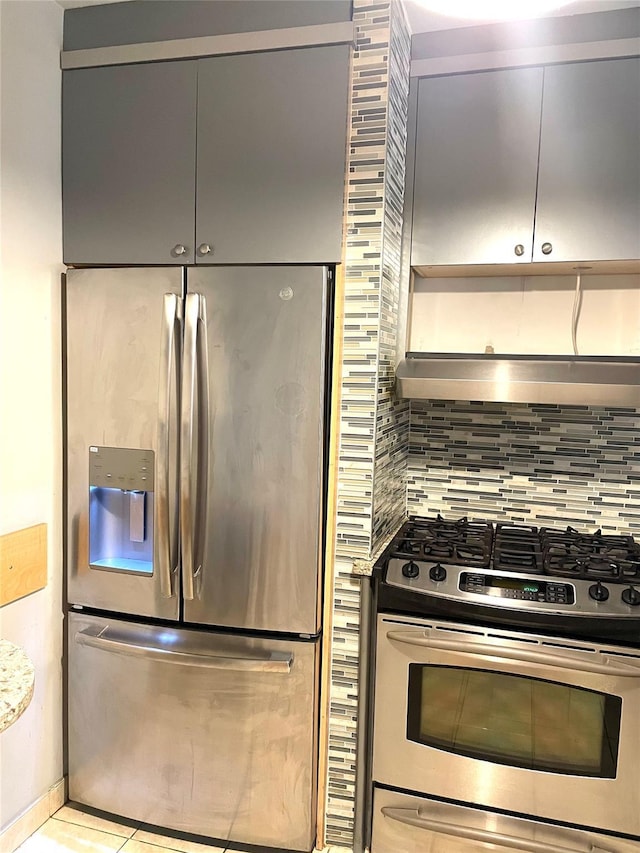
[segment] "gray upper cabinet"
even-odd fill
[[[189,60],[64,71],[63,99],[63,188],[64,262],[71,264],[140,264],[329,263],[341,260],[343,198],[347,131],[349,45],[339,45]]]
[[[219,57],[199,61],[198,110],[196,263],[306,263],[339,261],[341,256],[342,216],[346,146],[349,47],[343,45]]]
[[[64,262],[74,264],[178,264],[193,261],[195,225],[196,82],[197,64],[192,61],[170,63],[83,69],[63,72],[63,192]]]
[[[419,81],[412,242],[412,265],[429,265],[486,264],[526,262],[531,260],[543,74],[542,68],[522,69],[423,79]]]
[[[630,260],[640,258],[640,58],[625,58],[533,68],[486,72],[420,80],[418,92],[411,261],[414,266]]]
[[[633,259],[640,257],[640,58],[628,58],[545,68],[538,193],[533,260],[574,261]]]

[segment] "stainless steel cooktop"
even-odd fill
[[[494,524],[466,519],[449,520],[437,516],[433,518],[412,517],[401,529],[383,556],[385,584],[417,595],[486,607],[571,616],[640,620],[640,546],[632,536],[580,531],[574,528],[558,529],[508,524]]]

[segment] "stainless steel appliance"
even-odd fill
[[[69,653],[69,797],[76,801],[140,821],[235,842],[310,851],[315,835],[317,696],[323,542],[326,396],[332,269],[313,267],[211,267],[194,269],[80,269],[67,272],[65,317],[67,562]]]
[[[640,403],[640,360],[634,356],[522,355],[509,354],[408,352],[398,366],[396,374],[396,392],[399,397],[414,399],[438,399],[604,406],[622,406],[637,407]]]
[[[374,782],[372,853],[422,850],[465,851],[484,849],[485,845],[535,851],[575,851],[596,848],[621,853],[640,844],[640,815],[637,798],[640,781],[640,650],[640,596],[634,584],[640,580],[640,549],[632,537],[510,525],[412,518],[394,540],[376,567],[377,626],[372,777]]]
[[[476,853],[487,850],[501,851],[520,850],[529,853],[637,853],[638,845],[635,841],[591,831],[579,830],[570,827],[480,810],[377,788],[374,797],[374,831],[375,843],[371,853],[460,853]]]

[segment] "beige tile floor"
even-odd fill
[[[226,847],[204,844],[152,832],[139,828],[139,824],[117,822],[82,811],[70,805],[65,805],[19,847],[16,853],[109,853],[117,851],[121,853],[211,853],[225,853]],[[332,847],[324,849],[323,853],[350,853],[343,848]]]

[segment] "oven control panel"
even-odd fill
[[[570,584],[555,581],[551,582],[545,580],[462,571],[459,576],[459,588],[462,592],[466,592],[498,598],[527,601],[566,606],[575,604],[574,587]]]
[[[640,622],[640,584],[609,583],[596,579],[570,579],[558,576],[512,573],[481,567],[464,567],[430,561],[409,559],[405,555],[388,559],[383,585],[432,598],[445,599],[465,605],[473,604],[516,611],[521,610],[550,614],[565,614],[603,618],[623,618]]]

